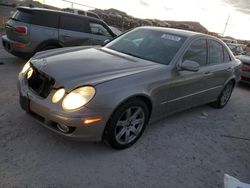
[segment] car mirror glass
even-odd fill
[[[185,60],[180,66],[180,70],[184,70],[189,71],[196,72],[198,71],[200,67],[199,63],[196,62],[191,60]]]

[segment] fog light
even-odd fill
[[[71,129],[67,126],[62,124],[57,124],[57,128],[62,132],[64,133],[68,133],[70,130]]]

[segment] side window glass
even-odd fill
[[[97,15],[93,14],[94,13],[87,12],[87,16],[99,19]]]
[[[223,48],[224,56],[224,62],[230,62],[231,60],[231,58],[226,48]]]
[[[34,13],[34,19],[32,20],[32,24],[43,26],[47,27],[58,28],[59,22],[59,15],[54,13],[48,12],[42,12],[39,11]]]
[[[78,10],[78,14],[83,15],[85,15],[85,11]]]
[[[89,33],[89,27],[88,22],[84,19],[78,18],[80,17],[68,16],[61,16],[60,24],[60,28],[62,29],[74,31],[79,32],[84,32]]]
[[[199,39],[192,43],[191,45],[183,57],[183,61],[188,60],[194,61],[200,64],[200,66],[206,65],[207,57],[207,47],[206,40],[204,39]]]
[[[30,23],[32,22],[33,16],[32,14],[27,13],[20,11],[16,11],[12,17],[12,19],[23,22]]]
[[[90,23],[90,27],[91,33],[97,35],[101,35],[110,37],[111,36],[107,29],[103,26],[100,24],[94,23]]]
[[[208,42],[209,56],[208,63],[211,64],[218,64],[223,63],[224,59],[223,54],[223,46],[218,42],[217,41],[209,40]]]

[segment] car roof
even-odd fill
[[[183,36],[189,38],[187,37],[200,36],[204,36],[209,38],[213,38],[218,40],[219,39],[210,35],[205,34],[191,31],[184,30],[171,28],[160,27],[148,26],[143,26],[138,28],[144,28],[157,31],[166,32],[172,34]]]
[[[91,21],[102,23],[103,23],[107,24],[106,23],[99,19],[92,17],[76,14],[63,11],[57,10],[48,9],[44,8],[32,7],[18,6],[20,7],[15,8],[20,11],[25,11],[29,12],[30,10],[30,12],[35,11],[44,11],[57,13],[63,15],[69,15],[81,18],[85,18]]]

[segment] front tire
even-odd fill
[[[131,146],[140,138],[144,131],[149,119],[149,110],[147,106],[142,100],[138,99],[135,99],[128,101],[120,106],[113,114],[108,122],[104,132],[104,141],[106,141],[112,148],[117,149],[123,149],[127,148]]]
[[[211,103],[212,106],[216,108],[222,108],[226,106],[226,105],[230,99],[232,92],[234,88],[234,83],[235,82],[231,81],[230,82],[226,84],[226,85],[223,89],[221,93],[215,102]]]

